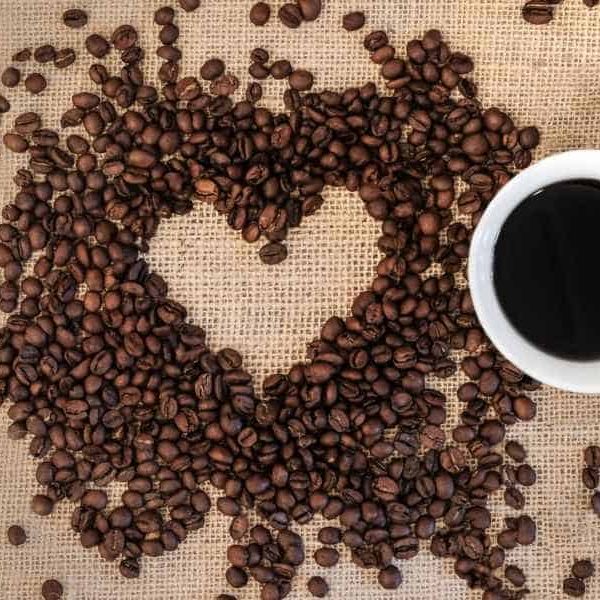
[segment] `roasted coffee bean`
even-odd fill
[[[567,577],[563,582],[563,593],[568,596],[573,597],[582,597],[585,593],[586,589],[585,584],[582,580],[575,577]]]
[[[268,265],[272,265],[279,264],[287,258],[287,247],[279,242],[272,242],[262,247],[259,252],[259,255],[262,262]]]
[[[508,506],[516,510],[522,510],[525,505],[525,499],[523,495],[516,487],[512,486],[508,486],[504,493],[504,500],[507,505]]]
[[[258,2],[254,4],[250,11],[250,20],[254,25],[259,26],[263,26],[269,21],[271,13],[271,9],[268,3],[264,2]]]
[[[0,95],[0,115],[9,111],[11,107],[9,102],[4,96]]]
[[[8,133],[3,136],[3,142],[6,147],[11,151],[15,153],[21,153],[25,152],[29,148],[29,144],[26,139],[22,136],[17,134]]]
[[[88,17],[86,12],[82,10],[78,9],[67,9],[63,14],[63,21],[66,26],[72,28],[78,29],[84,27],[88,21]]]
[[[47,87],[47,83],[45,78],[41,74],[37,73],[32,73],[26,77],[25,82],[25,86],[28,91],[33,94],[39,94]]]
[[[525,583],[526,579],[524,574],[522,570],[518,567],[514,565],[509,565],[505,567],[505,575],[509,582],[513,584],[516,587],[522,587]]]
[[[356,11],[345,14],[343,18],[343,27],[348,31],[355,31],[360,29],[364,26],[366,19],[364,13],[359,11]]]
[[[178,2],[181,8],[187,12],[191,12],[194,11],[199,8],[200,4],[200,0],[178,0]]]
[[[17,525],[13,525],[8,528],[7,532],[7,536],[10,544],[14,546],[18,546],[22,545],[27,541],[27,537],[25,532],[23,528]]]
[[[526,460],[527,456],[526,452],[523,446],[517,441],[512,440],[505,443],[505,450],[508,456],[518,463],[522,463]]]
[[[518,467],[516,475],[517,480],[521,485],[528,486],[534,485],[537,479],[537,474],[531,466],[527,464],[523,464]]]
[[[104,57],[109,54],[110,50],[110,45],[108,41],[104,38],[98,34],[92,34],[86,38],[85,43],[86,48],[89,53],[94,57],[99,59]]]
[[[600,494],[599,492],[595,492],[592,497],[591,500],[591,504],[593,509],[596,514],[600,516]]]
[[[582,472],[582,481],[588,489],[593,490],[597,488],[600,484],[600,474],[597,468],[585,467]]]
[[[322,8],[322,0],[297,0],[297,4],[300,9],[303,19],[308,22],[316,20],[319,16],[321,12]]]
[[[391,590],[396,589],[401,585],[403,580],[402,575],[399,569],[393,565],[390,565],[379,571],[378,578],[379,583],[382,588]]]
[[[57,51],[54,60],[54,66],[59,69],[66,68],[74,63],[76,59],[76,55],[75,51],[71,48],[65,48]]]
[[[0,80],[4,86],[11,88],[15,87],[19,84],[21,77],[21,72],[17,68],[13,67],[8,67],[1,73]]]
[[[321,547],[315,551],[314,555],[314,559],[316,563],[320,566],[325,567],[332,567],[336,565],[339,560],[339,555],[338,551],[333,548],[327,547]]]
[[[46,516],[53,512],[54,507],[54,503],[48,496],[39,494],[33,497],[31,504],[31,508],[34,513],[41,516]]]
[[[584,458],[585,462],[588,467],[596,468],[600,468],[600,447],[595,445],[591,445],[585,449],[584,454]]]
[[[62,584],[58,581],[54,579],[49,579],[42,584],[41,593],[44,600],[59,600],[63,595],[63,588]]]
[[[26,62],[30,60],[32,56],[32,52],[30,48],[25,48],[15,53],[12,57],[12,61],[15,62]]]
[[[205,62],[200,71],[201,77],[206,80],[215,80],[223,74],[225,69],[225,65],[222,60],[217,58],[213,58]]]
[[[270,72],[271,76],[275,79],[283,79],[290,76],[292,74],[293,70],[291,63],[287,60],[278,60],[272,63],[270,68]]]
[[[279,19],[284,26],[294,29],[299,27],[304,19],[298,4],[286,3],[279,9],[278,14]]]
[[[54,61],[56,56],[56,49],[51,45],[47,44],[39,47],[34,50],[33,56],[35,61],[42,64]]]
[[[318,537],[319,541],[323,544],[330,545],[335,545],[341,542],[342,536],[341,530],[335,527],[325,527],[319,530]]]
[[[314,79],[312,73],[301,69],[297,69],[290,74],[288,80],[291,88],[300,91],[307,91],[312,88]]]
[[[593,563],[589,560],[578,560],[571,566],[571,572],[574,577],[581,579],[586,579],[592,577],[595,573],[595,567]]]
[[[313,576],[308,580],[307,584],[307,588],[310,594],[315,597],[319,598],[323,598],[327,596],[329,592],[329,586],[324,578],[317,576]]]
[[[122,51],[130,48],[135,45],[138,39],[137,31],[130,25],[122,25],[115,30],[112,35],[111,40],[112,43],[115,48]]]

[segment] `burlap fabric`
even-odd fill
[[[507,109],[519,124],[537,124],[544,134],[540,155],[571,148],[600,147],[600,12],[591,12],[578,0],[566,2],[551,25],[535,28],[520,19],[520,0],[326,0],[322,19],[292,32],[274,20],[263,29],[252,27],[246,18],[252,0],[203,0],[200,11],[179,15],[185,74],[197,74],[205,58],[220,55],[245,84],[249,51],[258,45],[269,49],[273,58],[285,58],[314,70],[318,87],[339,88],[377,78],[377,69],[369,62],[360,33],[349,34],[341,28],[341,15],[352,9],[365,9],[369,28],[385,28],[398,46],[431,27],[442,29],[452,46],[476,58],[476,78],[485,103]],[[324,208],[290,237],[290,259],[278,267],[266,267],[259,262],[256,248],[241,241],[209,207],[199,207],[190,215],[164,223],[151,248],[150,263],[169,280],[173,297],[187,306],[194,321],[206,327],[212,348],[231,346],[240,351],[258,380],[303,358],[306,344],[316,336],[320,323],[332,314],[345,314],[354,295],[369,284],[377,256],[375,245],[378,227],[365,213],[358,198],[344,192],[329,192]],[[70,506],[65,502],[50,519],[30,515],[29,499],[36,490],[34,461],[27,457],[27,442],[9,442],[3,432],[0,436],[0,593],[1,600],[32,600],[40,597],[40,582],[51,576],[63,581],[67,600],[205,600],[228,590],[224,578],[228,522],[211,511],[205,528],[191,536],[174,555],[144,561],[140,580],[124,581],[113,566],[101,561],[94,550],[83,550],[69,528]],[[534,424],[513,426],[508,436],[524,441],[540,482],[527,492],[527,509],[539,523],[539,541],[535,546],[510,552],[508,562],[524,566],[534,600],[559,598],[561,583],[575,557],[599,558],[600,524],[589,508],[589,495],[579,480],[583,447],[600,439],[600,404],[597,397],[582,397],[545,389],[537,394],[539,415]],[[73,92],[90,87],[86,69],[91,61],[83,51],[83,39],[93,30],[107,35],[118,25],[131,21],[142,33],[142,42],[148,51],[147,72],[156,73],[156,29],[151,16],[159,0],[86,0],[80,1],[0,0],[0,65],[7,65],[14,50],[44,43],[73,47],[81,54],[77,64],[65,71],[40,66],[49,79],[48,91],[34,99],[21,88],[8,94],[16,111],[35,110],[43,114],[46,125],[55,127]],[[374,572],[362,572],[347,561],[326,573],[312,561],[318,522],[304,528],[309,554],[291,598],[307,598],[306,576],[323,573],[331,584],[331,598],[358,599],[410,598],[454,600],[479,597],[454,576],[451,563],[435,559],[425,549],[418,558],[401,565],[406,581],[398,592],[386,593],[377,586]],[[0,154],[0,202],[9,203],[15,191],[11,176],[22,161],[1,149]],[[67,30],[61,23],[61,13],[76,4],[89,11],[91,23],[82,31]],[[30,542],[16,549],[9,546],[3,531],[14,522],[25,525]],[[450,426],[457,420],[456,379],[441,385],[450,399]],[[267,82],[265,103],[278,107],[282,87],[276,82]],[[250,585],[238,597],[259,598],[258,586]],[[589,584],[589,598],[600,598],[600,580]],[[15,111],[1,119],[1,133],[10,128]],[[27,73],[38,67],[31,62],[23,67]],[[2,431],[9,422],[2,410]],[[501,496],[494,502],[502,515]]]

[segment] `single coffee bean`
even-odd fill
[[[9,102],[4,96],[0,95],[0,114],[6,113],[10,110],[11,106]]]
[[[66,26],[72,28],[78,29],[84,27],[88,21],[88,17],[86,12],[82,10],[78,9],[67,9],[63,14],[63,21]]]
[[[225,64],[222,60],[217,58],[213,58],[205,62],[201,68],[200,73],[202,78],[206,80],[214,80],[221,76],[224,72],[225,68]]]
[[[63,595],[63,588],[62,584],[58,581],[54,579],[50,579],[45,581],[42,585],[41,593],[44,600],[59,600]]]
[[[584,459],[587,466],[595,468],[600,468],[600,447],[595,445],[591,445],[585,449],[584,454]]]
[[[13,55],[12,57],[12,61],[15,62],[26,62],[30,60],[32,56],[32,52],[30,48],[23,48],[25,49],[20,50]]]
[[[110,50],[110,45],[108,41],[103,37],[98,34],[92,34],[86,38],[85,43],[86,48],[89,54],[96,58],[102,58],[109,54]]]
[[[187,12],[191,12],[194,11],[199,8],[200,4],[200,0],[178,0],[178,2],[181,8]]]
[[[599,492],[595,492],[592,497],[591,500],[591,504],[593,509],[596,514],[600,516],[600,494]]]
[[[291,63],[287,60],[278,60],[273,63],[270,68],[270,73],[273,78],[278,79],[283,79],[290,76],[292,74],[293,70]]]
[[[393,565],[390,565],[385,568],[379,571],[378,577],[378,581],[382,588],[391,590],[396,589],[401,585],[403,579],[401,573],[399,569]]]
[[[321,12],[322,8],[322,4],[321,0],[297,0],[298,6],[300,9],[303,19],[308,22],[316,20],[319,16]]]
[[[516,487],[512,486],[508,486],[504,493],[504,500],[507,505],[508,506],[516,510],[522,510],[525,505],[525,499],[523,495]]]
[[[76,59],[76,55],[75,51],[71,48],[65,48],[57,51],[55,56],[54,63],[55,67],[61,69],[66,68],[74,63]]]
[[[313,576],[308,580],[307,584],[307,588],[310,594],[315,597],[319,598],[323,598],[327,596],[329,592],[329,586],[324,578],[317,576]]]
[[[522,463],[526,460],[527,456],[526,452],[524,448],[518,441],[511,440],[505,443],[505,450],[508,456],[518,463]]]
[[[586,589],[585,584],[582,580],[575,577],[567,577],[563,582],[563,593],[568,596],[573,597],[582,597],[585,593]]]
[[[600,473],[598,469],[594,468],[587,467],[582,470],[582,481],[587,489],[593,490],[597,488],[600,484]]]
[[[37,73],[32,73],[26,77],[25,82],[25,86],[28,91],[33,94],[39,94],[47,87],[47,83],[45,78],[41,74]]]
[[[516,587],[522,587],[525,583],[526,579],[524,574],[522,570],[518,567],[514,565],[509,565],[505,567],[505,575],[509,582],[513,584]]]
[[[595,573],[595,567],[593,563],[589,560],[578,560],[572,565],[571,572],[574,577],[581,579],[586,579],[592,577]]]
[[[286,3],[279,9],[278,14],[279,19],[284,26],[294,29],[299,27],[303,21],[303,17],[300,9],[297,4]]]
[[[348,31],[353,31],[360,30],[365,24],[366,19],[364,13],[360,11],[356,11],[345,14],[343,18],[343,27]]]
[[[134,558],[129,558],[122,560],[119,566],[119,571],[122,576],[126,578],[131,579],[138,578],[140,574],[140,566],[138,560]]]
[[[526,464],[522,464],[518,467],[516,475],[517,480],[521,485],[528,486],[534,485],[537,479],[537,475],[534,469],[530,465]]]
[[[23,544],[27,541],[27,537],[25,532],[23,528],[17,525],[13,525],[8,528],[7,532],[7,536],[10,544],[14,546],[19,546]]]
[[[263,26],[269,21],[271,13],[271,9],[269,4],[265,2],[258,2],[253,5],[250,11],[250,21],[256,26]]]
[[[28,149],[29,145],[28,141],[24,137],[20,135],[11,133],[8,133],[3,136],[3,142],[6,147],[11,151],[15,153],[24,153]]]
[[[54,61],[56,54],[56,49],[51,45],[47,44],[39,47],[34,50],[33,56],[35,61],[42,64]]]
[[[262,98],[263,94],[263,90],[261,85],[257,82],[253,82],[248,85],[246,92],[246,100],[254,104]]]
[[[2,73],[0,79],[3,85],[10,88],[15,87],[19,84],[21,77],[21,73],[17,68],[13,67],[7,67]]]
[[[33,497],[31,504],[32,511],[36,514],[42,516],[47,516],[53,511],[54,507],[54,503],[48,496],[39,494]]]
[[[272,242],[263,246],[259,251],[259,255],[262,262],[269,265],[274,265],[283,262],[287,257],[287,247],[279,242]]]
[[[341,530],[335,527],[325,527],[319,530],[318,539],[322,544],[331,545],[335,545],[341,542],[342,536]]]
[[[231,567],[227,568],[225,575],[227,581],[231,586],[235,588],[239,588],[243,587],[247,584],[248,578],[247,574],[243,569],[236,567]]]
[[[339,555],[338,551],[333,548],[327,547],[321,547],[315,551],[314,555],[314,559],[316,563],[320,566],[329,568],[334,566],[338,563],[339,559]]]
[[[300,91],[307,91],[312,88],[314,79],[312,74],[308,71],[300,69],[297,69],[291,73],[288,80],[291,88]]]
[[[112,43],[115,48],[122,51],[130,48],[135,45],[138,39],[137,31],[130,25],[122,25],[115,30],[112,35],[111,40]]]

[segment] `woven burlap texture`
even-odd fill
[[[322,18],[293,32],[274,19],[265,28],[252,27],[246,19],[252,0],[204,0],[196,13],[178,15],[185,74],[197,74],[205,58],[220,55],[245,86],[249,52],[258,45],[269,49],[273,58],[285,58],[314,71],[318,87],[338,88],[377,79],[377,70],[362,47],[362,33],[346,33],[341,27],[341,16],[350,10],[365,9],[369,28],[385,28],[398,48],[429,28],[441,28],[452,47],[470,53],[476,60],[475,77],[485,104],[507,109],[519,124],[538,124],[544,136],[539,156],[569,148],[600,147],[600,9],[594,13],[577,0],[566,1],[552,25],[536,28],[522,21],[519,0],[325,0]],[[278,267],[265,267],[257,258],[257,247],[246,244],[210,209],[199,205],[192,214],[163,223],[150,251],[150,262],[170,283],[172,296],[188,307],[192,320],[206,328],[212,348],[231,346],[240,351],[259,384],[267,373],[284,370],[304,356],[305,349],[328,315],[345,315],[355,294],[369,285],[377,259],[377,226],[365,213],[357,196],[338,191],[327,193],[325,207],[290,236],[290,258]],[[159,559],[145,560],[139,581],[122,580],[114,566],[101,561],[94,550],[83,550],[68,526],[71,507],[66,502],[49,518],[36,517],[29,512],[30,496],[37,491],[34,461],[27,456],[27,442],[9,442],[4,432],[0,433],[0,597],[4,600],[33,600],[40,597],[40,583],[51,576],[63,582],[67,600],[205,600],[228,591],[225,579],[228,522],[211,510],[205,528],[192,535],[177,552]],[[579,481],[583,447],[600,439],[600,404],[597,397],[576,396],[545,388],[538,395],[538,418],[533,424],[513,426],[508,436],[524,442],[539,476],[536,487],[526,490],[527,509],[539,523],[538,544],[510,552],[508,562],[524,566],[534,600],[559,598],[561,583],[575,557],[599,559],[600,523],[589,508],[589,494]],[[39,69],[48,76],[49,87],[40,97],[31,97],[21,88],[8,91],[14,111],[0,120],[1,133],[9,129],[17,112],[35,110],[43,114],[45,125],[55,127],[73,92],[93,88],[86,75],[91,60],[83,51],[84,37],[94,31],[107,35],[118,25],[131,22],[138,28],[148,54],[147,73],[156,73],[157,27],[152,24],[152,12],[161,4],[154,0],[85,0],[77,4],[91,14],[88,26],[79,31],[65,29],[59,16],[73,1],[0,0],[0,65],[6,66],[15,50],[44,43],[74,47],[80,55],[76,64],[65,71],[29,63],[22,68],[27,73]],[[290,598],[307,598],[306,580],[309,575],[324,574],[331,585],[330,598],[352,600],[407,598],[458,600],[477,597],[453,573],[452,563],[433,558],[426,549],[415,559],[401,565],[405,581],[399,591],[387,593],[377,586],[375,572],[358,571],[347,559],[329,572],[316,566],[312,558],[318,529],[317,522],[303,528],[309,555]],[[0,204],[10,203],[15,191],[11,176],[24,160],[0,149]],[[3,532],[16,522],[28,531],[29,543],[18,548],[10,547]],[[455,393],[459,377],[439,385],[449,396],[449,425],[456,423],[458,410]],[[283,87],[270,80],[266,85],[265,105],[278,108]],[[237,595],[243,599],[259,598],[259,588],[253,584]],[[600,580],[589,583],[589,598],[600,598]],[[502,515],[502,501],[499,493],[493,503]],[[3,432],[8,424],[4,408],[0,419]]]

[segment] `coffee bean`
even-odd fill
[[[18,546],[22,545],[27,541],[27,537],[25,532],[23,528],[17,525],[13,525],[8,528],[7,532],[7,536],[10,544],[14,546]]]
[[[199,8],[200,4],[200,0],[178,0],[178,2],[181,8],[187,12],[191,12],[194,11]]]
[[[279,9],[278,14],[279,19],[284,26],[294,29],[299,27],[303,20],[302,12],[301,11],[297,4],[286,3]]]
[[[239,588],[243,587],[247,584],[248,578],[244,570],[240,568],[232,566],[228,568],[225,574],[226,579],[229,584],[230,585],[235,588]]]
[[[39,494],[33,497],[31,505],[31,508],[34,513],[41,516],[47,516],[53,511],[54,507],[54,503],[48,496]]]
[[[3,142],[6,147],[11,151],[15,153],[24,153],[28,149],[29,145],[26,139],[20,135],[11,133],[8,133],[3,136]]]
[[[63,588],[62,584],[58,581],[53,579],[49,579],[44,582],[41,589],[42,597],[46,600],[59,600],[63,595]]]
[[[254,4],[250,11],[250,20],[254,25],[259,26],[263,26],[270,20],[271,9],[268,3],[264,2],[258,2]]]
[[[298,6],[300,9],[303,19],[308,22],[316,20],[319,16],[321,12],[322,8],[322,4],[321,0],[297,0]]]
[[[278,60],[273,63],[270,68],[270,73],[273,78],[278,79],[283,79],[290,76],[292,74],[293,70],[291,63],[287,60]]]
[[[54,59],[54,63],[55,67],[61,69],[66,68],[74,63],[76,59],[76,55],[75,51],[71,48],[65,48],[57,51]]]
[[[41,74],[37,73],[32,73],[26,77],[25,82],[25,86],[28,91],[33,94],[39,94],[47,87],[47,83],[45,78]]]
[[[138,39],[137,31],[130,25],[122,25],[115,30],[112,35],[111,40],[112,43],[115,48],[122,51],[130,48],[135,45]]]
[[[12,57],[12,61],[15,62],[26,62],[30,60],[32,56],[32,52],[30,48],[23,48],[25,49],[20,50],[13,55]]]
[[[312,74],[308,71],[300,69],[297,69],[291,73],[288,80],[291,88],[300,91],[307,91],[312,88],[314,79]]]
[[[263,90],[261,85],[255,82],[248,84],[246,92],[246,100],[254,104],[262,98],[263,94]]]
[[[321,547],[315,551],[314,555],[314,559],[316,563],[320,566],[329,568],[335,566],[339,560],[339,555],[338,551],[333,548],[327,547]]]
[[[78,9],[67,9],[63,14],[63,21],[66,26],[72,28],[78,29],[84,27],[88,21],[88,17],[86,12],[82,10]]]
[[[578,560],[571,566],[571,572],[574,577],[581,579],[586,579],[592,577],[595,573],[595,567],[593,563],[589,560]]]
[[[51,45],[47,44],[39,47],[34,50],[33,56],[35,61],[42,64],[54,61],[56,54],[56,49]]]
[[[92,34],[86,38],[85,43],[86,48],[89,54],[96,58],[102,58],[109,54],[110,50],[110,45],[107,40],[98,34]]]
[[[21,78],[21,74],[19,70],[14,67],[7,67],[2,73],[0,79],[3,85],[10,88],[15,87],[19,84]]]
[[[366,19],[364,13],[359,11],[356,11],[345,14],[343,18],[343,27],[348,31],[353,31],[360,30],[365,24]]]
[[[528,515],[524,515],[519,518],[517,524],[517,533],[516,538],[518,543],[522,545],[529,545],[535,542],[537,532],[537,528],[535,523]]]
[[[582,474],[582,480],[584,484],[588,489],[593,490],[600,485],[600,474],[597,468],[592,468],[588,467],[583,469]]]
[[[273,242],[265,245],[260,249],[259,254],[261,260],[264,264],[273,265],[283,262],[287,257],[287,247],[279,242]]]
[[[516,462],[521,463],[525,461],[527,457],[526,451],[522,445],[516,441],[512,440],[505,443],[505,450],[508,456]]]
[[[592,497],[591,502],[592,507],[594,511],[597,515],[600,515],[600,494],[599,492],[595,492]]]
[[[591,445],[585,449],[584,454],[584,459],[587,466],[595,468],[600,468],[600,447],[595,445]]]
[[[385,568],[379,571],[378,578],[379,583],[382,588],[391,590],[396,589],[401,585],[403,580],[402,575],[399,569],[393,565],[390,565]]]
[[[537,408],[534,402],[529,398],[525,396],[519,396],[513,400],[513,409],[515,413],[518,418],[524,421],[528,421],[534,419],[536,415]]]
[[[584,582],[580,579],[573,577],[568,577],[563,582],[563,594],[573,597],[580,597],[584,595],[586,590]]]
[[[518,467],[516,476],[518,481],[521,485],[528,486],[534,485],[537,479],[537,474],[531,466],[527,464],[522,464]]]
[[[505,575],[509,582],[513,584],[516,587],[522,587],[525,583],[526,579],[524,574],[522,570],[518,567],[514,565],[509,565],[505,567]]]
[[[525,505],[525,499],[523,495],[516,487],[512,486],[508,486],[504,493],[504,500],[506,505],[516,510],[522,510]]]
[[[9,111],[11,107],[9,102],[4,96],[0,95],[0,115]]]
[[[330,545],[335,545],[341,542],[342,533],[341,530],[335,527],[325,527],[319,530],[318,537],[319,541],[323,544]]]
[[[223,74],[225,69],[225,65],[222,60],[217,58],[213,58],[205,62],[201,68],[200,73],[202,78],[206,80],[215,80]]]
[[[307,584],[307,588],[310,594],[315,597],[322,598],[326,597],[329,592],[329,586],[326,581],[326,580],[319,576],[313,576],[308,580]]]

